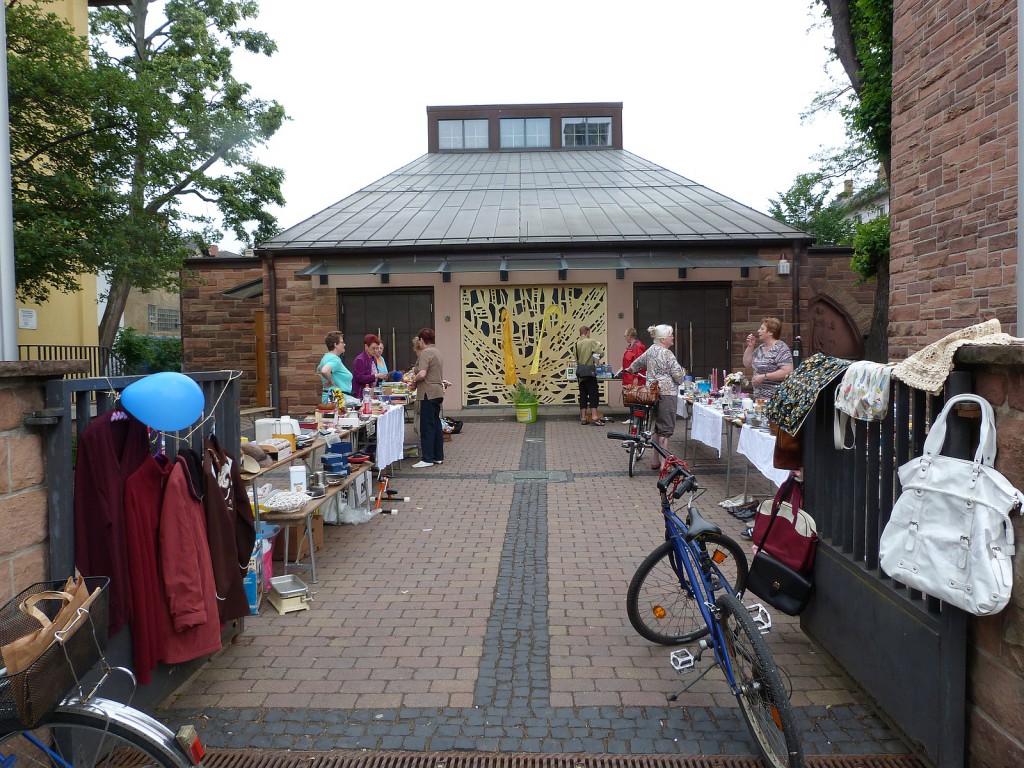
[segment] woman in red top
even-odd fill
[[[645,384],[645,369],[643,369],[636,374],[630,373],[628,369],[632,362],[642,355],[646,350],[645,345],[638,340],[636,328],[630,328],[626,331],[625,336],[627,347],[622,360],[622,385],[626,386],[634,384]]]

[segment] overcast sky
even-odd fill
[[[258,155],[262,161],[285,169],[286,206],[276,212],[280,226],[286,229],[426,153],[426,106],[607,101],[623,102],[623,137],[625,149],[765,213],[770,199],[789,188],[797,174],[815,169],[812,155],[842,143],[844,130],[837,114],[800,121],[815,94],[831,86],[827,72],[830,31],[809,11],[811,0],[674,0],[570,3],[524,0],[508,5],[482,0],[355,2],[348,0],[263,0],[256,24],[278,42],[279,52],[270,58],[236,54],[236,77],[252,85],[254,95],[280,101],[291,119]],[[242,247],[229,236],[221,246],[236,251]]]

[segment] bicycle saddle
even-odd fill
[[[689,509],[690,522],[686,538],[687,541],[691,541],[697,537],[705,533],[721,533],[720,527],[715,524],[709,522],[703,518],[694,506]]]

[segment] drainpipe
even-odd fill
[[[1022,255],[1021,234],[1024,229],[1024,206],[1021,202],[1024,198],[1024,175],[1022,175],[1022,164],[1018,151],[1017,172],[1017,222],[1016,243],[1017,247],[1016,290],[1016,336],[1020,336],[1024,331],[1024,278],[1024,255]],[[1024,107],[1021,100],[1022,86],[1024,79],[1020,66],[1022,46],[1024,42],[1024,26],[1021,22],[1024,17],[1024,0],[1017,0],[1017,145],[1018,149],[1024,145]]]
[[[279,366],[278,333],[278,327],[276,293],[276,272],[272,252],[267,251],[262,255],[266,255],[269,291],[270,331],[270,361],[271,383],[271,403],[277,415],[281,414]]]
[[[793,313],[794,335],[792,351],[794,360],[794,367],[798,366],[802,360],[801,316],[800,303],[800,261],[806,254],[806,245],[801,241],[794,245],[792,276],[792,291]]]

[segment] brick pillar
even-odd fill
[[[28,585],[47,578],[48,540],[48,513],[44,440],[42,432],[24,425],[25,416],[44,407],[46,381],[65,375],[69,368],[68,362],[37,362],[0,362],[0,532],[0,599],[6,600]]]

